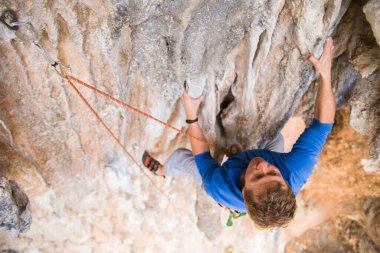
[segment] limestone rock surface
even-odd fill
[[[184,81],[188,82],[190,95],[197,97],[203,94],[205,98],[199,118],[208,141],[217,145],[214,155],[220,162],[224,156],[220,149],[236,145],[243,149],[262,147],[263,143],[276,136],[292,114],[302,116],[305,121],[311,121],[318,77],[304,55],[310,51],[319,57],[326,38],[333,35],[335,43],[333,78],[338,107],[351,106],[349,124],[370,139],[372,157],[365,157],[373,172],[378,170],[379,152],[379,45],[376,41],[378,28],[371,4],[377,6],[376,1],[327,0],[323,1],[293,0],[225,0],[219,1],[183,0],[174,1],[164,0],[139,1],[135,0],[60,0],[0,0],[0,13],[9,8],[15,10],[19,20],[33,24],[35,36],[23,25],[15,32],[0,23],[0,174],[16,181],[29,197],[34,220],[30,232],[15,238],[0,236],[0,249],[12,249],[22,252],[180,252],[276,252],[282,252],[288,239],[283,229],[266,232],[256,231],[247,217],[237,220],[232,228],[224,227],[228,215],[206,196],[200,195],[190,177],[157,178],[140,169],[117,145],[69,85],[49,64],[31,40],[36,40],[52,58],[71,66],[72,75],[121,100],[182,130],[186,130],[185,116],[180,101]],[[79,90],[138,162],[143,150],[148,150],[162,162],[177,147],[190,147],[186,137],[78,85]]]
[[[373,0],[371,0],[364,6],[363,11],[365,14],[368,21],[371,25],[373,32],[378,44],[380,45],[380,5],[379,1]]]
[[[28,198],[24,192],[20,189],[16,182],[12,181],[8,181],[6,177],[0,176],[0,228],[8,232],[13,236],[18,236],[19,233],[23,233],[28,231],[30,227],[31,221],[31,215],[29,209],[29,202]]]

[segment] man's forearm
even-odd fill
[[[188,127],[188,132],[195,137],[203,141],[199,141],[193,138],[190,138],[190,139],[193,155],[196,155],[204,152],[209,151],[209,148],[205,138],[203,134],[203,132],[198,123],[199,122],[194,122],[196,123],[190,123]],[[204,99],[204,95],[196,99],[191,98],[187,93],[186,88],[187,87],[184,87],[184,91],[182,97],[181,95],[181,100],[184,106],[186,117],[188,120],[192,120],[197,119],[198,112],[200,105]]]
[[[315,106],[315,114],[314,112],[315,118],[316,118],[322,123],[332,123],[334,122],[335,112],[335,99],[332,88],[331,81],[331,77],[329,76],[325,77],[321,76],[321,77],[318,89],[316,101]]]
[[[208,144],[205,143],[197,140],[193,138],[190,138],[191,145],[192,149],[193,155],[196,155],[210,150]],[[203,132],[198,123],[198,122],[190,124],[189,125],[188,132],[192,135],[204,141],[206,141],[205,136],[204,138]]]
[[[314,66],[317,72],[321,74],[315,105],[315,110],[314,114],[317,119],[322,123],[333,123],[335,115],[335,99],[332,88],[331,81],[331,77],[332,61],[334,53],[333,54],[334,49],[332,37],[328,37],[325,43],[322,54],[319,60],[317,59],[310,53],[307,56],[309,60]]]

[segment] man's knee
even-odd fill
[[[276,136],[273,140],[269,141],[265,146],[265,150],[266,149],[276,152],[280,152],[280,153],[284,152],[284,139],[281,133],[280,134]]]
[[[177,148],[176,151],[175,149],[173,153],[178,152],[178,153],[183,152],[191,152],[191,150],[186,148]]]
[[[188,158],[193,158],[193,154],[192,153],[189,149],[183,148],[178,148],[169,156],[165,163],[165,168],[170,167],[177,168],[178,166],[179,165],[184,163],[184,161],[190,159]]]
[[[192,151],[186,148],[179,148],[177,149],[171,154],[176,155],[191,154],[192,156]]]

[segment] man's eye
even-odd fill
[[[264,175],[262,174],[258,174],[260,175],[256,175],[254,178],[254,180],[258,180],[264,177]]]
[[[279,174],[275,171],[272,171],[268,173],[268,174],[272,176],[276,176]]]

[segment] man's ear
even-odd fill
[[[243,187],[242,192],[243,197],[245,200],[245,187]]]

